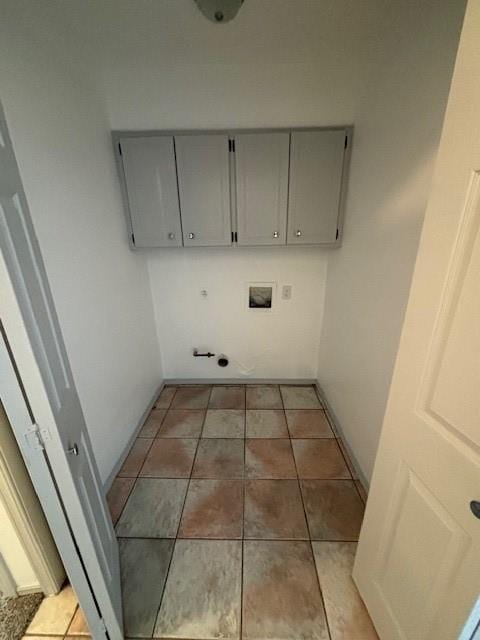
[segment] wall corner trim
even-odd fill
[[[125,460],[133,444],[147,417],[151,411],[158,397],[165,385],[165,381],[163,381],[157,386],[156,390],[146,408],[142,414],[131,436],[127,442],[117,462],[114,466],[103,485],[104,494],[106,495]]]
[[[355,455],[350,446],[346,438],[339,422],[318,380],[314,383],[321,401],[327,413],[333,429],[337,436],[341,438],[342,442],[346,449],[357,475],[358,479],[368,494],[369,483],[358,462]]]

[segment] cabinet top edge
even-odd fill
[[[348,124],[346,125],[320,126],[283,127],[231,128],[213,129],[209,128],[203,129],[176,129],[130,130],[119,130],[115,129],[111,131],[112,138],[115,140],[122,138],[135,137],[145,137],[181,135],[198,135],[213,134],[226,135],[256,133],[283,133],[321,131],[345,131],[349,134],[353,133],[354,124]]]

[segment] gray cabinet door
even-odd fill
[[[210,246],[231,244],[230,172],[229,161],[229,137],[225,134],[201,134],[197,135],[183,135],[175,136],[180,203],[184,242],[184,246]]]
[[[230,160],[228,135],[224,134],[175,135],[175,146],[177,153],[178,186],[180,194],[180,207],[182,218],[183,242],[186,247],[202,247],[228,245],[232,244],[232,228],[230,208]]]
[[[182,246],[182,238],[175,161],[174,141],[172,136],[151,136],[153,137],[125,138],[120,140],[127,196],[135,247],[175,247]]]
[[[290,168],[290,177],[287,244],[311,244],[334,243],[336,239],[342,181],[346,130],[325,130],[323,131],[299,131],[291,133]]]
[[[286,243],[287,202],[289,158],[289,143],[290,137],[287,131],[277,133],[252,133],[235,135],[235,153],[238,245],[281,245]]]

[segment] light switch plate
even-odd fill
[[[282,299],[286,300],[290,300],[292,295],[292,286],[290,285],[283,285],[282,288]]]

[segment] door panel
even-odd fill
[[[120,140],[129,212],[134,236],[135,247],[175,247],[182,246],[182,239],[173,136],[153,136],[137,138],[124,138]]]
[[[236,134],[235,139],[235,156],[236,178],[238,245],[281,245],[286,243],[286,231],[289,155],[289,143],[290,137],[288,133],[254,133],[250,134]]]
[[[112,638],[122,637],[122,610],[118,548],[80,404],[73,379],[38,243],[31,220],[18,169],[5,122],[0,118],[0,243],[2,254],[22,317],[31,350],[34,355],[36,383],[27,388],[33,398],[39,398],[38,402],[33,404],[35,418],[44,435],[44,449],[56,481],[61,499],[77,545],[106,626]],[[4,316],[8,335],[8,314]],[[77,455],[71,450],[76,444]],[[92,627],[99,622],[92,619]],[[10,326],[12,335],[16,330]]]
[[[231,245],[230,180],[229,155],[229,137],[223,134],[211,134],[209,135],[185,135],[175,136],[180,203],[184,242],[184,246],[200,246]]]
[[[354,578],[381,638],[409,640],[448,640],[459,637],[480,592],[480,519],[474,516],[470,506],[471,500],[480,500],[480,407],[479,384],[480,314],[478,288],[480,265],[480,86],[477,80],[480,74],[480,2],[473,0],[468,7],[449,98],[438,156],[401,339],[354,570]]]
[[[288,209],[288,244],[312,244],[335,243],[337,234],[345,150],[346,130],[306,131],[295,131],[291,133],[289,202]]]

